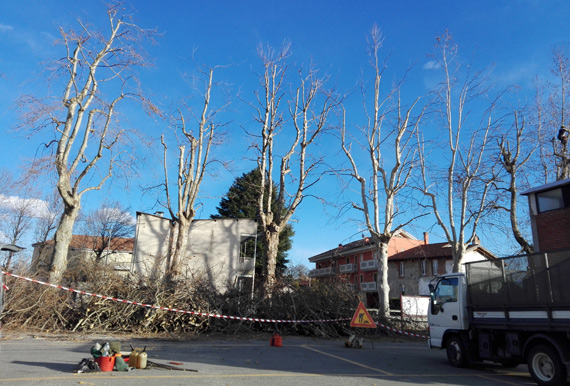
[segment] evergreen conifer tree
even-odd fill
[[[211,219],[232,218],[249,218],[254,219],[259,222],[257,203],[259,196],[259,192],[258,187],[261,182],[261,177],[259,169],[257,168],[237,178],[229,189],[227,194],[222,198],[217,209],[218,213],[210,216]],[[286,268],[287,261],[287,253],[292,248],[292,243],[291,239],[294,234],[293,228],[289,223],[280,236],[277,260],[278,273],[282,274]],[[263,239],[260,235],[261,230],[258,224],[258,232],[256,268],[256,275],[260,275],[265,261]],[[276,197],[275,193],[272,197]],[[277,188],[273,187],[274,191]]]

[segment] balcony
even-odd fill
[[[375,282],[362,282],[360,285],[360,287],[361,291],[368,292],[373,292],[377,290],[377,283]]]
[[[333,271],[331,267],[326,267],[328,268],[324,268],[312,270],[309,273],[309,277],[319,277],[331,275],[333,274]]]
[[[249,258],[245,257],[247,258],[240,258],[239,261],[239,265],[238,270],[243,273],[249,273],[254,271],[255,269],[255,259],[253,258]]]
[[[357,264],[343,264],[345,265],[340,265],[339,270],[340,268],[340,273],[350,273],[357,272],[358,268]]]
[[[363,270],[374,270],[378,269],[378,261],[375,259],[371,260],[365,261],[360,262],[360,269]]]

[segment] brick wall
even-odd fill
[[[540,213],[541,214],[536,215],[536,226],[540,251],[543,252],[551,251],[561,249],[570,248],[570,208],[563,209]]]

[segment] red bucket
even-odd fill
[[[108,372],[113,371],[115,362],[115,357],[113,356],[108,356],[106,357],[99,357],[94,360],[98,363],[98,364],[102,372]]]
[[[282,338],[279,334],[275,333],[272,337],[270,341],[270,346],[278,347],[282,347]]]

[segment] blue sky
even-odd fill
[[[449,30],[458,44],[462,58],[478,69],[494,65],[492,79],[497,87],[520,86],[519,96],[523,105],[532,99],[534,77],[549,78],[552,48],[570,40],[570,2],[564,1],[281,1],[135,1],[125,7],[141,27],[157,29],[156,45],[146,47],[154,66],[139,73],[143,87],[151,98],[164,109],[192,91],[181,79],[181,74],[196,72],[195,63],[228,66],[216,73],[232,94],[231,123],[227,128],[231,136],[231,148],[220,152],[234,160],[234,168],[206,181],[202,188],[200,218],[208,218],[235,178],[255,167],[247,151],[248,141],[243,134],[243,127],[253,127],[253,111],[235,96],[238,92],[245,100],[253,100],[253,90],[258,84],[254,71],[260,71],[256,50],[260,43],[278,47],[286,40],[292,43],[292,62],[306,65],[312,61],[322,72],[330,75],[332,83],[345,92],[356,85],[363,71],[367,71],[366,38],[374,24],[379,25],[384,37],[383,55],[388,56],[388,82],[399,79],[411,67],[404,90],[410,98],[428,93],[431,82],[428,66],[436,37]],[[41,62],[65,55],[62,47],[52,45],[58,34],[58,27],[77,28],[77,17],[104,28],[105,16],[103,2],[1,0],[0,5],[0,126],[3,136],[0,146],[0,168],[11,169],[36,153],[39,147],[37,139],[12,130],[18,125],[17,98],[26,93],[45,95],[59,92],[45,88],[46,72]],[[315,200],[307,199],[298,211],[294,224],[296,235],[290,257],[293,263],[306,263],[310,256],[361,236],[363,229],[346,218],[336,219],[334,209],[323,206]],[[113,183],[98,194],[90,194],[84,204],[85,209],[96,208],[105,200],[119,201],[134,212],[159,210],[153,194],[143,194],[141,186],[162,178],[155,157],[150,153],[141,157],[141,163],[149,162],[139,179],[131,181],[128,188],[115,189]],[[136,127],[155,141],[167,126],[164,122],[130,111],[125,116],[125,123]],[[317,188],[333,201],[339,188],[333,179]],[[433,223],[432,219],[409,229],[417,238]],[[441,232],[434,227],[432,240],[436,241]],[[360,104],[358,94],[346,103]],[[327,153],[336,154],[339,149],[329,149]]]

